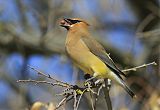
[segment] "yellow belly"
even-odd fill
[[[103,62],[96,56],[90,52],[86,53],[84,55],[84,53],[79,56],[79,57],[78,59],[76,55],[76,58],[74,58],[72,57],[74,64],[80,68],[80,69],[84,71],[84,73],[89,74],[93,76],[101,78],[106,78],[107,76],[107,72],[108,74],[109,70],[105,64],[104,62]]]

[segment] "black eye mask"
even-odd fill
[[[75,24],[82,21],[79,20],[76,20],[68,19],[63,19],[70,24]]]
[[[73,24],[76,24],[77,23],[82,21],[76,20],[71,20],[72,25]]]

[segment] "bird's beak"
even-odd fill
[[[71,19],[69,19],[65,18],[60,21],[60,26],[65,27],[68,31],[69,29],[72,24]]]

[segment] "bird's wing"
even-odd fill
[[[86,45],[92,53],[101,59],[107,66],[109,68],[122,79],[120,75],[118,74],[120,74],[126,77],[126,75],[112,62],[107,55],[107,54],[104,48],[100,43],[95,40],[96,39],[91,38],[91,36],[86,36],[88,37],[84,36],[82,37],[81,38],[81,39]]]

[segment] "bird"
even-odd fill
[[[89,28],[90,24],[84,20],[80,18],[64,18],[60,21],[59,25],[67,29],[67,35],[65,43],[65,49],[68,55],[72,61],[74,65],[81,69],[84,73],[93,76],[93,78],[102,79],[108,79],[112,80],[118,84],[125,89],[132,98],[137,96],[135,94],[130,88],[129,88],[123,79],[122,76],[127,76],[109,59],[108,54],[105,49],[99,42],[94,39],[89,31]]]

